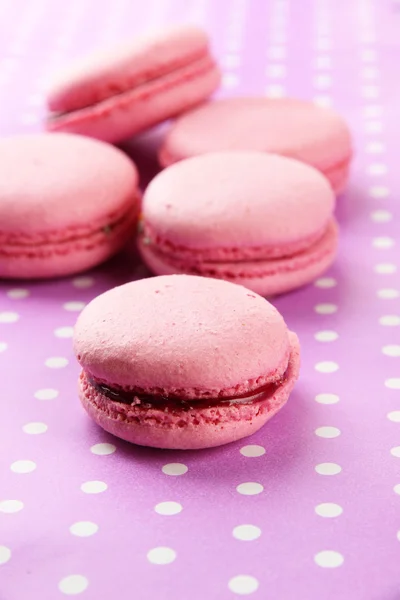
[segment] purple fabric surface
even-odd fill
[[[303,350],[302,377],[286,408],[252,438],[217,449],[199,452],[161,452],[132,447],[102,432],[85,416],[77,400],[76,383],[79,370],[71,351],[71,329],[83,304],[110,287],[148,274],[131,251],[86,275],[46,283],[2,282],[0,286],[0,367],[2,386],[0,417],[0,599],[53,600],[74,594],[87,600],[115,599],[120,600],[228,600],[243,595],[262,600],[394,600],[400,597],[400,337],[399,217],[400,177],[397,163],[400,132],[400,4],[389,0],[148,0],[144,2],[129,0],[0,0],[0,135],[41,130],[43,95],[50,74],[90,49],[125,38],[148,27],[183,21],[197,22],[208,29],[225,72],[223,94],[291,94],[335,105],[348,119],[354,132],[356,155],[348,192],[339,199],[337,213],[342,229],[340,254],[334,268],[317,284],[276,300],[290,327],[299,333]],[[155,172],[153,135],[125,146],[145,171],[144,181]]]

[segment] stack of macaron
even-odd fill
[[[0,278],[52,278],[90,269],[114,255],[130,240],[136,240],[142,259],[156,277],[120,286],[92,300],[78,319],[73,346],[82,369],[78,391],[84,408],[101,427],[119,437],[138,444],[166,448],[194,449],[220,445],[252,434],[283,406],[299,374],[299,342],[276,309],[265,299],[306,285],[326,270],[335,259],[339,229],[334,217],[335,197],[345,188],[352,154],[351,139],[346,123],[335,112],[295,98],[234,98],[209,100],[221,82],[221,72],[212,55],[208,35],[197,27],[183,26],[144,36],[106,53],[95,54],[57,76],[48,94],[47,132],[0,139]],[[161,171],[142,194],[137,166],[115,145],[172,118],[158,154]]]

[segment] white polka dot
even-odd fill
[[[318,106],[325,108],[332,106],[333,101],[331,97],[327,95],[317,95],[313,97],[313,102]]]
[[[365,85],[367,86],[363,86],[361,92],[363,97],[367,99],[374,99],[379,97],[379,89],[377,86],[373,85]]]
[[[273,64],[274,65],[269,65],[267,68],[267,76],[271,77],[272,78],[284,78],[286,75],[286,69],[285,65]]]
[[[13,462],[10,467],[13,472],[16,473],[22,474],[29,473],[35,470],[37,466],[35,462],[30,460],[19,460],[14,462]]]
[[[0,353],[5,351],[8,347],[8,344],[5,342],[0,342]]]
[[[240,80],[238,75],[234,73],[225,73],[223,77],[223,86],[227,88],[233,88],[238,86]]]
[[[256,526],[248,524],[240,525],[234,528],[232,533],[235,538],[242,541],[252,541],[260,537],[261,533],[261,529]]]
[[[396,315],[385,315],[379,318],[379,323],[384,326],[399,326],[400,324],[400,316]]]
[[[170,464],[165,464],[162,468],[162,472],[167,475],[174,476],[179,476],[184,474],[188,472],[188,468],[185,464],[181,463],[168,463]]]
[[[342,469],[339,464],[333,463],[321,463],[317,465],[316,464],[315,470],[318,474],[323,475],[332,476],[330,475],[335,475],[340,473]]]
[[[74,330],[72,326],[63,326],[65,327],[61,327],[54,330],[54,334],[56,337],[63,338],[72,338],[73,336],[73,332]]]
[[[400,294],[399,290],[394,289],[390,288],[385,288],[387,289],[381,289],[377,291],[377,296],[381,299],[394,299],[399,298]]]
[[[241,448],[240,451],[241,454],[246,457],[259,457],[265,454],[265,448],[259,445],[246,445]]]
[[[332,277],[323,277],[325,278],[320,278],[315,281],[314,285],[319,288],[326,289],[332,288],[336,286],[337,284],[337,280]]]
[[[379,142],[371,142],[369,143],[368,143],[365,149],[367,153],[374,154],[380,154],[384,152],[385,151],[385,147],[383,143]]]
[[[381,263],[374,266],[374,271],[379,274],[392,274],[396,272],[398,267],[394,264],[388,263]]]
[[[335,404],[340,401],[339,400],[339,396],[335,394],[327,393],[316,394],[315,399],[316,401],[321,404]]]
[[[376,105],[369,105],[364,107],[364,116],[367,118],[373,118],[380,117],[382,114],[382,106]]]
[[[390,389],[400,389],[400,378],[390,378],[385,380],[385,386]]]
[[[341,433],[340,429],[330,426],[324,426],[320,427],[315,430],[315,434],[319,437],[329,439],[338,437]]]
[[[108,487],[106,483],[102,481],[94,480],[92,481],[88,481],[82,484],[80,488],[84,493],[91,494],[97,494],[106,491]]]
[[[177,502],[173,501],[165,501],[167,502],[162,502],[157,504],[154,508],[155,512],[161,515],[166,515],[166,516],[179,514],[182,510],[183,508],[181,504]]]
[[[367,169],[367,173],[372,176],[378,176],[386,174],[388,170],[387,166],[384,164],[377,163],[370,165]]]
[[[91,446],[90,450],[93,454],[98,455],[108,455],[113,454],[116,450],[117,449],[115,445],[110,443],[98,443],[92,446]]]
[[[147,558],[150,563],[159,565],[163,565],[172,563],[176,558],[176,552],[172,549],[168,547],[157,547],[150,550],[147,554]]]
[[[272,47],[268,50],[267,54],[270,59],[276,60],[280,60],[285,58],[286,56],[286,48],[277,46],[276,47]]]
[[[81,311],[85,306],[85,302],[75,301],[72,301],[64,303],[63,308],[68,311],[77,312]]]
[[[47,367],[56,369],[58,368],[62,368],[68,365],[68,359],[63,357],[51,357],[47,359],[46,358],[45,364]]]
[[[369,134],[381,133],[383,130],[383,126],[381,122],[379,121],[368,121],[367,123],[366,121],[364,128],[366,133]]]
[[[69,529],[72,534],[79,537],[88,537],[93,535],[97,532],[99,528],[97,524],[93,522],[89,521],[82,521],[72,524]]]
[[[365,62],[372,62],[376,61],[377,53],[375,49],[363,49],[361,52],[361,60]]]
[[[229,588],[233,593],[241,595],[246,595],[254,593],[258,589],[259,585],[258,581],[255,577],[248,575],[239,575],[230,579],[228,585]]]
[[[321,361],[323,362],[316,363],[315,366],[315,370],[322,373],[331,373],[335,372],[339,369],[339,365],[336,362],[332,361]]]
[[[393,238],[387,237],[378,237],[373,239],[372,243],[375,248],[380,249],[388,249],[392,248],[395,244],[395,240]]]
[[[324,74],[320,74],[314,78],[314,86],[319,89],[326,89],[330,87],[332,83],[332,79],[330,75]]]
[[[59,391],[54,389],[48,388],[46,389],[41,389],[37,391],[34,393],[34,397],[39,400],[50,400],[54,399],[59,396]]]
[[[387,418],[391,421],[395,423],[400,423],[400,410],[395,411],[390,412],[387,414]]]
[[[82,575],[75,574],[66,577],[62,579],[59,583],[59,590],[63,593],[67,595],[75,595],[79,594],[83,592],[88,588],[89,582],[87,578]]]
[[[0,565],[7,563],[11,557],[11,551],[8,547],[1,545],[0,546]]]
[[[370,218],[371,216],[371,221],[373,221],[376,223],[387,223],[393,219],[393,217],[392,213],[387,210],[375,210],[371,213]]]
[[[331,66],[331,57],[327,55],[322,55],[324,56],[317,56],[315,60],[315,67],[318,69],[329,69]]]
[[[243,495],[255,495],[259,494],[263,491],[264,487],[260,483],[252,482],[247,482],[245,483],[239,484],[236,488],[237,492]]]
[[[46,432],[48,428],[48,427],[45,423],[41,422],[32,422],[24,425],[22,429],[25,433],[30,434],[41,434]]]
[[[389,197],[390,191],[386,186],[372,186],[369,190],[369,195],[372,197],[377,199]]]
[[[382,348],[383,355],[384,354],[390,357],[400,357],[400,345],[387,345]]]
[[[9,311],[4,311],[6,312],[0,312],[0,323],[13,323],[19,320],[20,317],[18,313]]]
[[[0,512],[8,514],[16,513],[22,510],[24,506],[23,502],[22,502],[18,500],[2,500],[4,501],[0,501]]]
[[[285,89],[282,85],[278,84],[272,84],[267,86],[266,91],[267,96],[272,97],[283,97],[285,94]]]
[[[343,510],[341,506],[335,503],[321,503],[315,507],[316,514],[322,517],[329,518],[333,518],[338,516],[342,514]]]
[[[322,51],[329,50],[331,47],[331,43],[330,39],[326,38],[321,38],[317,40],[316,44],[316,48],[319,50],[324,50]]]
[[[391,452],[392,456],[397,457],[395,458],[400,458],[400,446],[399,446],[391,448]]]
[[[324,330],[326,331],[321,331],[316,333],[314,337],[317,341],[324,342],[329,342],[337,340],[339,336],[338,336],[337,332],[328,330]]]
[[[316,305],[314,308],[315,312],[322,315],[327,315],[336,313],[338,309],[337,305],[329,303],[323,303]]]
[[[7,296],[12,299],[21,299],[26,298],[30,294],[29,290],[20,288],[14,288],[16,289],[11,289],[7,291]]]
[[[393,489],[393,490],[396,494],[400,495],[400,484],[396,484]]]
[[[373,79],[377,78],[379,74],[379,70],[376,67],[368,66],[366,67],[365,67],[361,70],[361,74],[362,78],[367,79]]]
[[[241,56],[236,54],[231,54],[224,57],[223,62],[225,68],[236,68],[240,66],[241,62]]]
[[[339,552],[331,550],[327,550],[319,552],[315,555],[314,559],[317,565],[324,568],[334,568],[338,567],[342,565],[344,561],[344,557]]]
[[[93,286],[95,281],[93,277],[85,276],[80,276],[82,277],[77,277],[73,279],[72,283],[75,288],[82,289],[88,288]],[[67,310],[75,310],[77,309],[73,309],[67,308],[64,304],[64,308]],[[70,304],[72,303],[68,303],[66,304]]]

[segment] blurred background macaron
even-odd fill
[[[138,172],[133,162],[119,150],[103,142],[69,134],[36,134],[11,137],[0,139],[0,278],[48,278],[80,272],[99,264],[118,252],[134,234],[139,211],[140,197],[138,186]]]
[[[47,100],[49,113],[47,120],[47,130],[81,134],[111,142],[122,141],[154,125],[179,114],[208,98],[218,87],[221,77],[220,71],[212,56],[207,34],[197,27],[181,25],[140,37],[110,50],[92,54],[56,76],[49,90]]]
[[[334,194],[326,178],[314,168],[291,158],[257,152],[222,152],[202,155],[181,161],[159,173],[147,188],[143,200],[138,242],[140,252],[147,266],[156,274],[186,273],[218,278],[241,284],[262,295],[269,296],[292,290],[312,281],[327,269],[334,260],[337,249],[338,229],[333,213],[335,202]]]
[[[167,133],[159,154],[160,163],[164,167],[183,159],[209,152],[232,150],[250,150],[273,153],[297,159],[314,167],[322,173],[329,181],[336,193],[343,191],[348,177],[352,153],[352,143],[350,133],[347,125],[340,115],[331,109],[320,107],[311,102],[290,98],[269,98],[255,97],[241,98],[237,97],[210,102],[190,111],[176,120]]]

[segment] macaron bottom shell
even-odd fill
[[[147,266],[157,275],[186,274],[199,275],[221,279],[242,285],[263,296],[272,296],[291,291],[309,283],[325,272],[335,259],[338,241],[338,227],[336,221],[332,218],[323,236],[309,248],[293,256],[272,260],[246,261],[233,263],[213,262],[184,263],[181,259],[175,261],[173,256],[160,253],[154,245],[145,243],[143,237],[138,237],[138,246],[142,257]]]
[[[73,234],[66,241],[64,233],[60,232],[60,243],[53,237],[48,243],[26,244],[26,240],[20,243],[14,239],[12,244],[4,241],[0,244],[0,277],[4,278],[25,279],[34,279],[60,277],[85,271],[102,263],[120,251],[133,234],[138,215],[138,207],[134,205],[114,223],[104,227],[100,230],[95,230],[84,237],[79,236],[74,238]]]
[[[117,437],[138,445],[168,449],[199,449],[219,446],[249,436],[258,430],[281,409],[286,402],[298,377],[300,366],[300,346],[296,334],[289,332],[291,352],[283,383],[273,393],[254,403],[235,403],[228,405],[219,405],[209,408],[170,411],[166,412],[161,409],[140,407],[113,401],[89,384],[83,371],[79,380],[79,396],[83,406],[91,418],[102,428]]]

